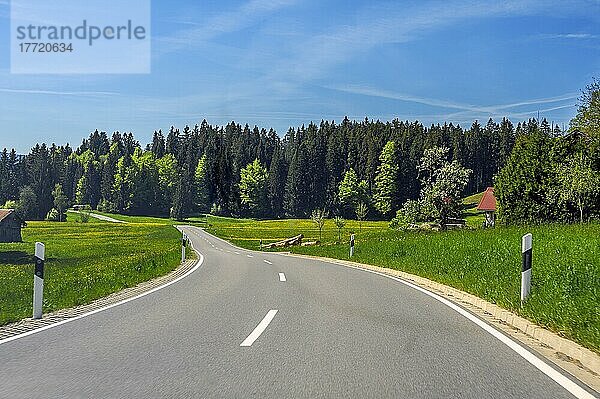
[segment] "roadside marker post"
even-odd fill
[[[181,263],[184,263],[186,259],[186,243],[187,237],[184,232],[183,234],[182,232],[182,258]]]
[[[43,296],[44,276],[45,247],[44,243],[36,242],[35,247],[35,263],[34,282],[33,305],[33,319],[41,319],[42,317]]]
[[[353,257],[354,251],[355,239],[355,235],[353,234],[351,235],[350,244],[350,257]]]
[[[526,300],[530,292],[531,284],[532,255],[532,234],[528,233],[522,237],[522,259],[521,300],[522,304]]]

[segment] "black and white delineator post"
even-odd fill
[[[33,306],[33,319],[41,319],[42,317],[43,294],[44,276],[45,244],[36,241],[35,250],[35,264],[34,283]]]
[[[355,235],[353,234],[351,235],[350,244],[350,257],[352,257],[354,253],[355,239]]]
[[[184,263],[186,259],[186,243],[187,237],[184,232],[183,234],[182,232],[182,251],[181,255],[182,255],[181,259],[181,263]]]
[[[524,302],[530,293],[531,281],[532,257],[532,234],[528,233],[522,237],[522,269],[521,292],[521,302]]]

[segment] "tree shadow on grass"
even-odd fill
[[[4,251],[0,253],[0,264],[9,264],[18,265],[33,264],[35,261],[34,256],[27,253],[23,251]]]

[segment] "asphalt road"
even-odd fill
[[[202,266],[186,278],[157,292],[82,319],[0,345],[0,398],[126,398],[267,397],[445,398],[573,398],[570,393],[486,331],[440,302],[414,289],[382,276],[318,261],[240,250],[193,227],[185,227],[186,232],[205,259]]]

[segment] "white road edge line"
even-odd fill
[[[183,275],[161,286],[153,288],[153,289],[122,301],[91,311],[87,313],[52,324],[8,338],[0,340],[0,345],[21,338],[59,326],[101,312],[140,298],[160,290],[178,282],[194,272],[203,264],[204,256],[193,248],[193,244],[191,244],[193,249],[196,251],[199,256],[198,262],[196,264],[193,268]]]
[[[264,262],[270,265],[274,264],[273,263],[267,260],[264,260]]]
[[[287,281],[284,273],[279,273],[279,278],[280,282],[285,282]]]
[[[275,316],[279,310],[270,310],[263,319],[252,332],[240,345],[242,347],[250,347],[260,336],[268,326]]]
[[[530,351],[510,338],[459,306],[444,298],[423,288],[401,279],[376,271],[350,266],[342,265],[347,267],[375,274],[394,280],[410,287],[431,297],[454,310],[471,321],[507,346],[543,373],[567,390],[578,399],[596,399],[594,396],[574,382],[556,370]]]

